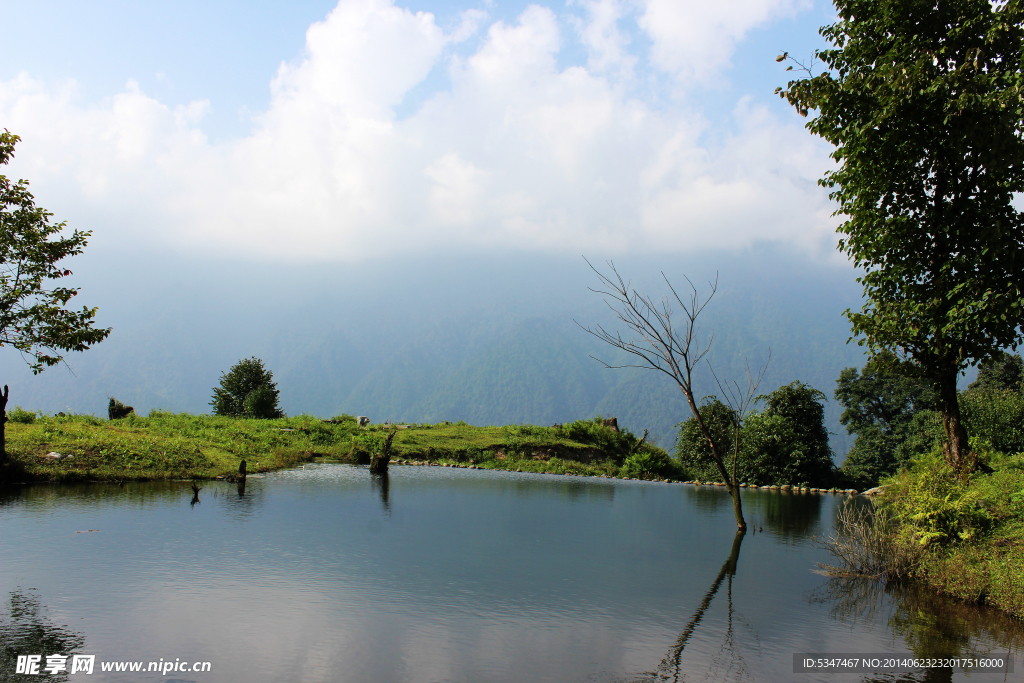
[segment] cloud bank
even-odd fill
[[[699,248],[746,247],[761,241],[784,242],[809,252],[833,248],[832,208],[815,180],[828,166],[827,150],[797,124],[779,120],[749,97],[738,101],[729,122],[707,120],[699,95],[728,69],[736,45],[753,29],[801,9],[797,0],[744,0],[738,3],[656,0],[635,4],[612,0],[575,0],[561,16],[549,7],[530,5],[513,22],[491,21],[481,10],[468,10],[447,33],[430,13],[414,13],[386,0],[342,0],[326,18],[308,28],[303,58],[281,66],[271,82],[271,102],[244,137],[212,144],[202,132],[205,101],[173,108],[148,96],[131,82],[119,93],[97,103],[81,103],[73,83],[43,83],[27,72],[0,84],[0,124],[24,138],[9,174],[30,178],[42,206],[74,207],[73,224],[95,228],[96,238],[189,251],[295,261],[358,261],[390,254],[445,249],[569,252],[681,252]],[[565,66],[567,53],[582,49],[586,58]],[[416,88],[443,82],[423,98]]]

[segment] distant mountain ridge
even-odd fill
[[[623,360],[575,323],[618,329],[600,296],[586,290],[597,280],[582,259],[530,256],[380,262],[358,266],[312,266],[272,270],[252,265],[177,261],[154,267],[136,259],[131,266],[109,254],[97,254],[79,268],[82,304],[100,306],[99,323],[115,328],[108,342],[68,359],[74,374],[58,367],[32,378],[12,349],[0,351],[0,381],[11,384],[11,402],[32,409],[103,414],[109,396],[115,396],[145,414],[151,408],[205,413],[218,376],[240,358],[256,355],[274,372],[285,412],[329,416],[343,412],[365,414],[378,421],[554,424],[597,414],[612,415],[637,434],[647,428],[658,444],[671,449],[677,423],[689,416],[678,389],[660,373],[635,369],[606,370],[592,355],[616,364]],[[741,380],[747,358],[753,367],[764,362],[770,346],[772,359],[761,393],[798,378],[830,396],[841,368],[864,363],[861,349],[851,343],[842,310],[860,305],[852,269],[766,252],[759,254],[700,254],[666,266],[650,258],[622,258],[616,266],[644,292],[665,293],[657,268],[664,268],[675,285],[685,287],[684,272],[704,293],[716,273],[705,264],[718,263],[719,290],[701,322],[702,338],[715,331],[710,359],[720,377]],[[825,408],[839,460],[851,443],[838,423],[839,406],[831,399]],[[704,366],[698,370],[698,396],[719,393]]]

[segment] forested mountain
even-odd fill
[[[242,357],[259,356],[274,373],[285,412],[329,416],[343,412],[368,415],[375,421],[465,421],[472,424],[555,423],[598,414],[613,415],[637,434],[648,428],[658,444],[671,448],[676,424],[688,416],[679,390],[660,373],[635,369],[606,370],[592,355],[615,364],[627,361],[576,325],[616,324],[600,296],[587,290],[597,279],[582,259],[531,256],[431,258],[430,262],[385,260],[373,264],[305,266],[270,271],[259,265],[188,261],[118,262],[116,254],[101,253],[82,263],[76,272],[83,304],[99,306],[99,324],[115,329],[109,339],[89,352],[69,357],[69,368],[55,368],[33,378],[12,349],[0,350],[2,381],[11,385],[11,403],[39,410],[102,413],[111,395],[145,413],[152,408],[208,413],[210,397],[221,373]],[[659,268],[679,287],[686,287],[685,273],[704,294],[718,271],[719,290],[701,321],[701,340],[715,334],[710,358],[720,378],[743,380],[744,363],[762,364],[771,348],[771,364],[761,389],[764,394],[797,378],[831,395],[842,367],[863,365],[862,349],[846,342],[850,332],[841,311],[859,302],[852,269],[764,251],[760,254],[708,253],[682,258],[621,257],[615,265],[644,292],[665,293]],[[839,405],[830,400],[826,412],[839,460],[850,442],[838,422]],[[707,367],[699,368],[698,395],[718,393]],[[115,284],[108,276],[113,268],[123,274]]]

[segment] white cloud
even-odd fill
[[[653,41],[651,60],[659,68],[674,74],[684,82],[696,82],[709,83],[719,77],[722,68],[728,65],[734,46],[753,28],[764,25],[771,20],[811,6],[809,0],[731,0],[727,2],[709,2],[705,0],[645,0],[639,23]]]
[[[684,251],[695,246],[745,246],[761,240],[782,240],[815,250],[832,228],[828,205],[813,181],[829,163],[823,149],[799,127],[777,122],[766,111],[744,101],[736,108],[734,130],[713,146],[704,141],[711,126],[698,111],[680,104],[654,106],[635,95],[636,49],[621,28],[627,13],[619,0],[581,0],[587,17],[572,28],[550,9],[532,4],[513,23],[493,22],[471,52],[459,56],[452,46],[476,34],[486,15],[470,9],[447,36],[429,13],[413,13],[384,0],[342,0],[326,19],[310,27],[303,59],[281,66],[272,83],[272,100],[248,137],[212,145],[201,132],[207,101],[171,109],[129,83],[124,91],[96,104],[82,104],[73,83],[47,85],[26,74],[0,84],[0,124],[22,135],[15,169],[32,180],[41,204],[40,188],[93,219],[97,232],[118,240],[156,242],[172,247],[296,260],[354,260],[398,250],[428,250],[457,244],[469,249],[626,250]],[[742,0],[742,8],[650,0],[639,18],[653,40],[651,59],[686,80],[726,65],[734,43],[751,27],[793,8],[795,0]],[[447,84],[400,121],[394,107],[437,70],[447,70]],[[574,34],[590,54],[586,66],[559,67],[558,57]]]
[[[600,72],[604,71],[621,72],[625,75],[630,73],[638,59],[626,51],[629,41],[628,37],[620,28],[619,23],[626,15],[626,8],[621,0],[577,0],[569,4],[582,6],[589,16],[586,21],[575,18],[573,22],[589,54],[588,68],[593,71]]]

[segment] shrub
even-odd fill
[[[278,406],[279,394],[271,372],[265,368],[261,360],[254,357],[239,361],[226,373],[222,373],[219,387],[214,388],[214,393],[210,404],[215,415],[272,419],[283,417],[283,413]]]
[[[958,476],[946,462],[941,448],[936,448],[929,454],[913,461],[908,472],[888,483],[883,503],[885,509],[910,537],[922,546],[945,546],[976,539],[991,521],[989,514],[979,506],[979,492],[970,486],[970,482]]]
[[[838,564],[834,565],[819,563],[819,567],[832,576],[847,576],[852,575],[893,579],[902,579],[911,576],[921,561],[923,550],[919,544],[905,542],[895,533],[895,527],[886,510],[876,508],[872,505],[849,501],[837,510],[835,530],[831,536],[823,539],[822,543]]]
[[[638,452],[625,457],[621,470],[621,475],[644,479],[663,478],[671,475],[675,469],[673,463],[667,453],[661,449],[651,448],[643,448]]]
[[[7,417],[9,422],[24,424],[33,424],[36,420],[36,414],[25,410],[18,406],[16,406],[13,410],[7,411]]]
[[[124,418],[134,413],[134,408],[131,406],[127,406],[113,397],[110,397],[108,404],[108,419],[112,420]]]
[[[561,428],[562,432],[567,438],[577,442],[593,446],[607,454],[620,463],[634,450],[639,439],[627,429],[621,428],[617,431],[603,424],[603,419],[600,415],[590,420],[577,420],[566,424]]]
[[[315,445],[323,447],[328,447],[332,445],[338,440],[338,437],[327,425],[319,424],[315,424],[307,430],[310,437],[310,441]]]

